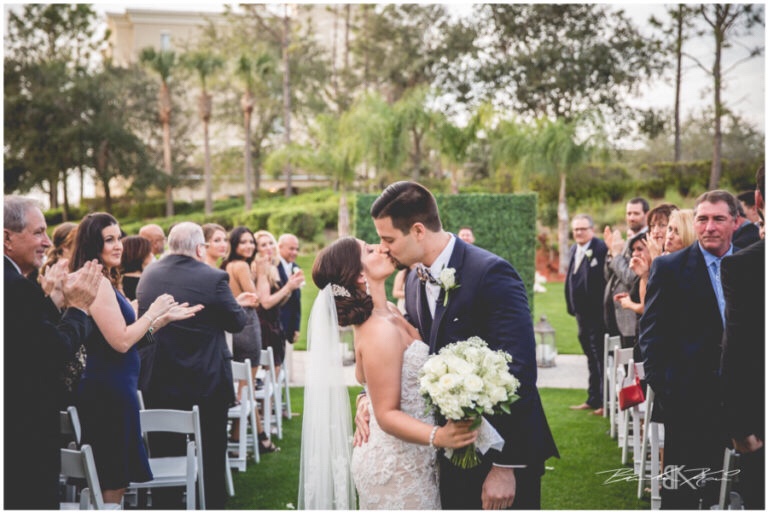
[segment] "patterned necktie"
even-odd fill
[[[437,281],[432,275],[429,270],[422,264],[418,264],[416,268],[417,278],[423,283],[428,283],[435,285],[440,285]]]

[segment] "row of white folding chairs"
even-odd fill
[[[629,460],[629,452],[631,447],[633,459],[633,472],[638,476],[638,498],[642,497],[646,484],[650,484],[652,509],[660,509],[660,497],[661,475],[660,453],[663,446],[663,425],[650,421],[653,401],[653,392],[648,386],[645,403],[620,411],[618,395],[622,385],[634,382],[637,373],[642,377],[642,365],[634,362],[632,348],[621,349],[620,344],[620,337],[605,335],[604,361],[605,365],[604,396],[608,404],[604,413],[610,419],[610,435],[616,439],[622,451],[621,460],[622,464],[627,464]],[[647,464],[650,456],[650,465]]]
[[[149,464],[153,474],[153,479],[147,482],[129,484],[128,491],[152,488],[186,486],[187,509],[205,508],[205,502],[201,443],[202,439],[198,407],[194,406],[192,411],[157,409],[144,409],[142,394],[138,391],[138,398],[140,406],[140,422],[142,435],[146,442],[147,434],[154,432],[169,432],[195,436],[193,440],[188,440],[186,455],[175,457],[152,457],[148,444]],[[122,508],[118,506],[104,503],[99,485],[91,447],[87,445],[80,446],[80,439],[81,428],[76,407],[70,405],[66,412],[62,411],[60,415],[61,434],[72,436],[72,440],[66,449],[62,449],[62,466],[61,473],[66,482],[68,478],[85,478],[88,486],[80,495],[80,508]],[[70,508],[67,504],[76,500],[73,486],[66,485],[65,501],[61,508]],[[198,483],[199,501],[196,501],[195,483]]]

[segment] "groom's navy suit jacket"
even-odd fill
[[[525,286],[517,273],[509,263],[496,255],[456,238],[455,245],[448,266],[456,270],[456,280],[459,287],[450,291],[447,306],[443,306],[444,290],[439,295],[430,332],[425,332],[421,322],[426,306],[422,307],[422,301],[426,302],[424,286],[418,279],[415,272],[409,272],[406,285],[406,311],[408,319],[419,329],[424,341],[429,343],[431,353],[435,353],[448,344],[477,336],[486,341],[492,350],[505,350],[513,357],[509,370],[520,381],[519,398],[512,406],[511,415],[486,416],[506,441],[502,453],[492,450],[488,452],[493,462],[510,465],[525,465],[532,468],[541,466],[548,457],[559,455],[545,417],[536,385],[537,373],[533,327]]]

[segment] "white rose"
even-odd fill
[[[449,289],[454,287],[456,283],[455,274],[455,269],[451,268],[444,268],[439,275],[439,279],[443,286],[443,288]]]
[[[482,379],[476,375],[467,375],[464,379],[464,388],[471,393],[478,393],[483,390],[484,384],[483,379]]]

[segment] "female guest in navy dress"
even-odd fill
[[[159,329],[170,322],[192,317],[202,306],[190,307],[186,304],[177,304],[169,294],[160,295],[143,316],[137,320],[132,306],[119,291],[119,269],[123,249],[120,239],[120,229],[115,218],[105,212],[86,215],[78,228],[70,264],[73,271],[95,258],[103,265],[104,276],[99,285],[96,298],[89,311],[97,327],[86,341],[87,365],[79,386],[77,403],[82,425],[82,441],[92,446],[105,502],[119,503],[130,481],[140,482],[150,480],[152,476],[140,431],[137,386],[140,362],[135,345],[149,331]]]

